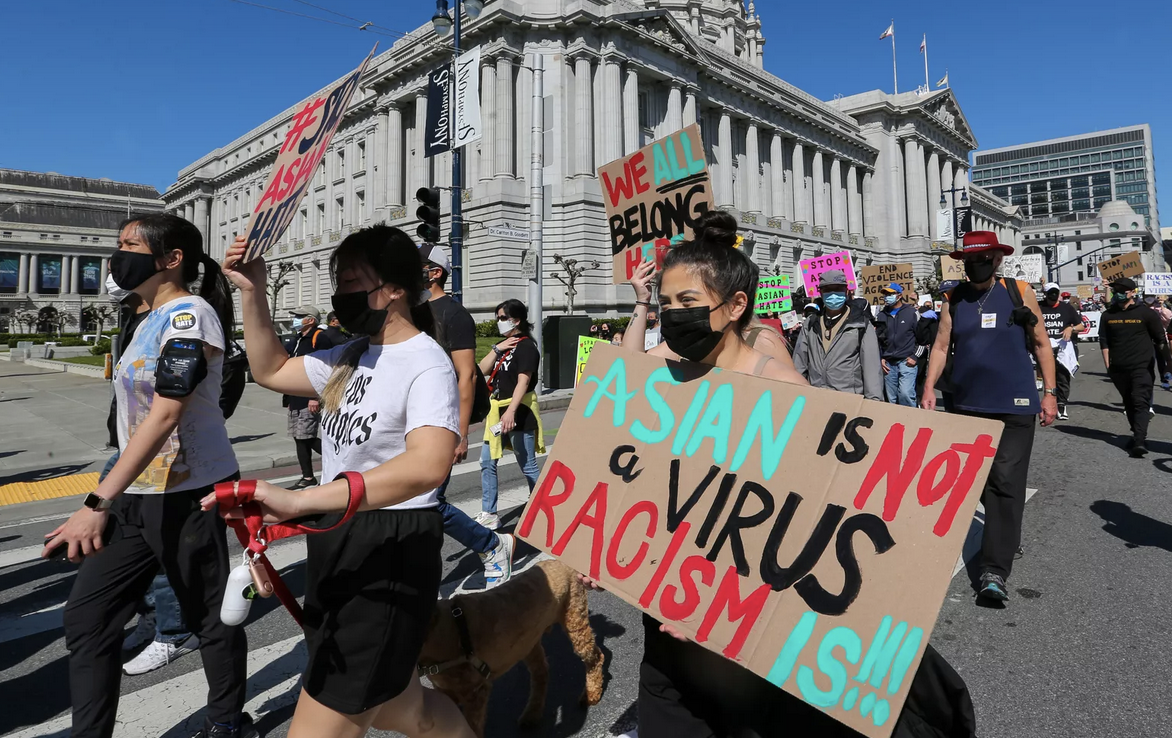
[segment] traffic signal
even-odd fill
[[[421,222],[417,229],[417,235],[421,242],[438,243],[441,237],[440,224],[440,192],[438,188],[421,187],[417,190],[416,198],[420,205],[415,213]]]

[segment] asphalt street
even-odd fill
[[[1028,484],[1037,491],[1027,503],[1023,536],[1024,551],[1009,582],[1012,598],[1005,608],[978,607],[963,566],[950,587],[931,640],[967,682],[973,697],[981,737],[1167,736],[1172,710],[1166,694],[1172,668],[1168,658],[1167,592],[1172,588],[1172,509],[1167,490],[1172,464],[1172,412],[1172,394],[1157,389],[1149,457],[1131,460],[1122,449],[1127,425],[1113,387],[1106,380],[1096,345],[1083,345],[1084,369],[1075,380],[1069,420],[1037,432]],[[76,507],[76,498],[0,507],[0,735],[68,736],[68,688],[60,612],[74,576],[71,564],[38,562],[32,553],[40,536]],[[642,636],[638,612],[610,594],[591,594],[591,621],[607,659],[607,684],[602,703],[584,712],[577,705],[584,672],[560,629],[545,636],[552,677],[543,726],[525,734],[515,724],[527,698],[528,674],[519,666],[498,681],[490,703],[488,736],[618,736],[633,727]],[[268,736],[286,736],[305,656],[296,624],[272,599],[256,603],[247,626],[250,651],[249,709]],[[206,691],[198,657],[191,655],[151,674],[123,678],[119,736],[187,736],[195,721]],[[480,559],[448,540],[444,550],[444,594],[483,588]],[[458,468],[449,495],[471,513],[479,508],[479,471],[474,461]],[[303,589],[303,541],[278,543],[273,556],[296,593]],[[528,491],[515,465],[502,465],[502,502],[515,506],[507,521],[511,526]],[[561,412],[543,414],[549,429],[559,424]],[[277,479],[293,477],[295,469],[268,472]]]

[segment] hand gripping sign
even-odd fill
[[[248,249],[242,261],[247,262],[265,254],[280,238],[292,221],[335,132],[364,73],[377,48],[377,44],[358,68],[326,92],[314,96],[295,114],[272,168],[268,182],[252,214],[248,236]]]
[[[893,406],[852,395],[655,358],[599,343],[593,349],[555,447],[517,528],[520,537],[592,578],[623,599],[865,735],[884,738],[891,734],[932,630],[1000,438],[1002,423]]]

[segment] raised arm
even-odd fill
[[[648,312],[651,306],[651,283],[654,277],[655,265],[653,261],[644,261],[637,268],[630,282],[635,292],[636,302],[632,316],[625,331],[622,343],[622,348],[639,352],[646,352],[645,342]]]
[[[228,250],[223,266],[224,275],[241,291],[241,304],[246,346],[250,370],[257,383],[266,388],[284,394],[314,398],[318,395],[310,382],[304,368],[302,359],[289,357],[274,328],[266,293],[266,273],[264,259],[258,258],[245,264],[241,261],[247,246],[245,238],[241,236],[236,239]]]

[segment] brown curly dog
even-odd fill
[[[433,685],[455,701],[478,736],[483,737],[488,701],[494,681],[522,660],[530,672],[530,696],[519,722],[524,727],[538,726],[543,715],[548,679],[548,665],[541,638],[556,622],[561,624],[586,668],[585,688],[580,702],[584,706],[598,704],[603,692],[603,658],[590,625],[586,590],[573,570],[556,561],[545,560],[493,590],[453,597],[451,601],[439,601],[432,616],[428,636],[419,658],[421,668],[457,662],[428,677]],[[490,671],[487,677],[465,660],[458,626],[452,612],[453,602],[463,611],[474,655],[485,663]]]

